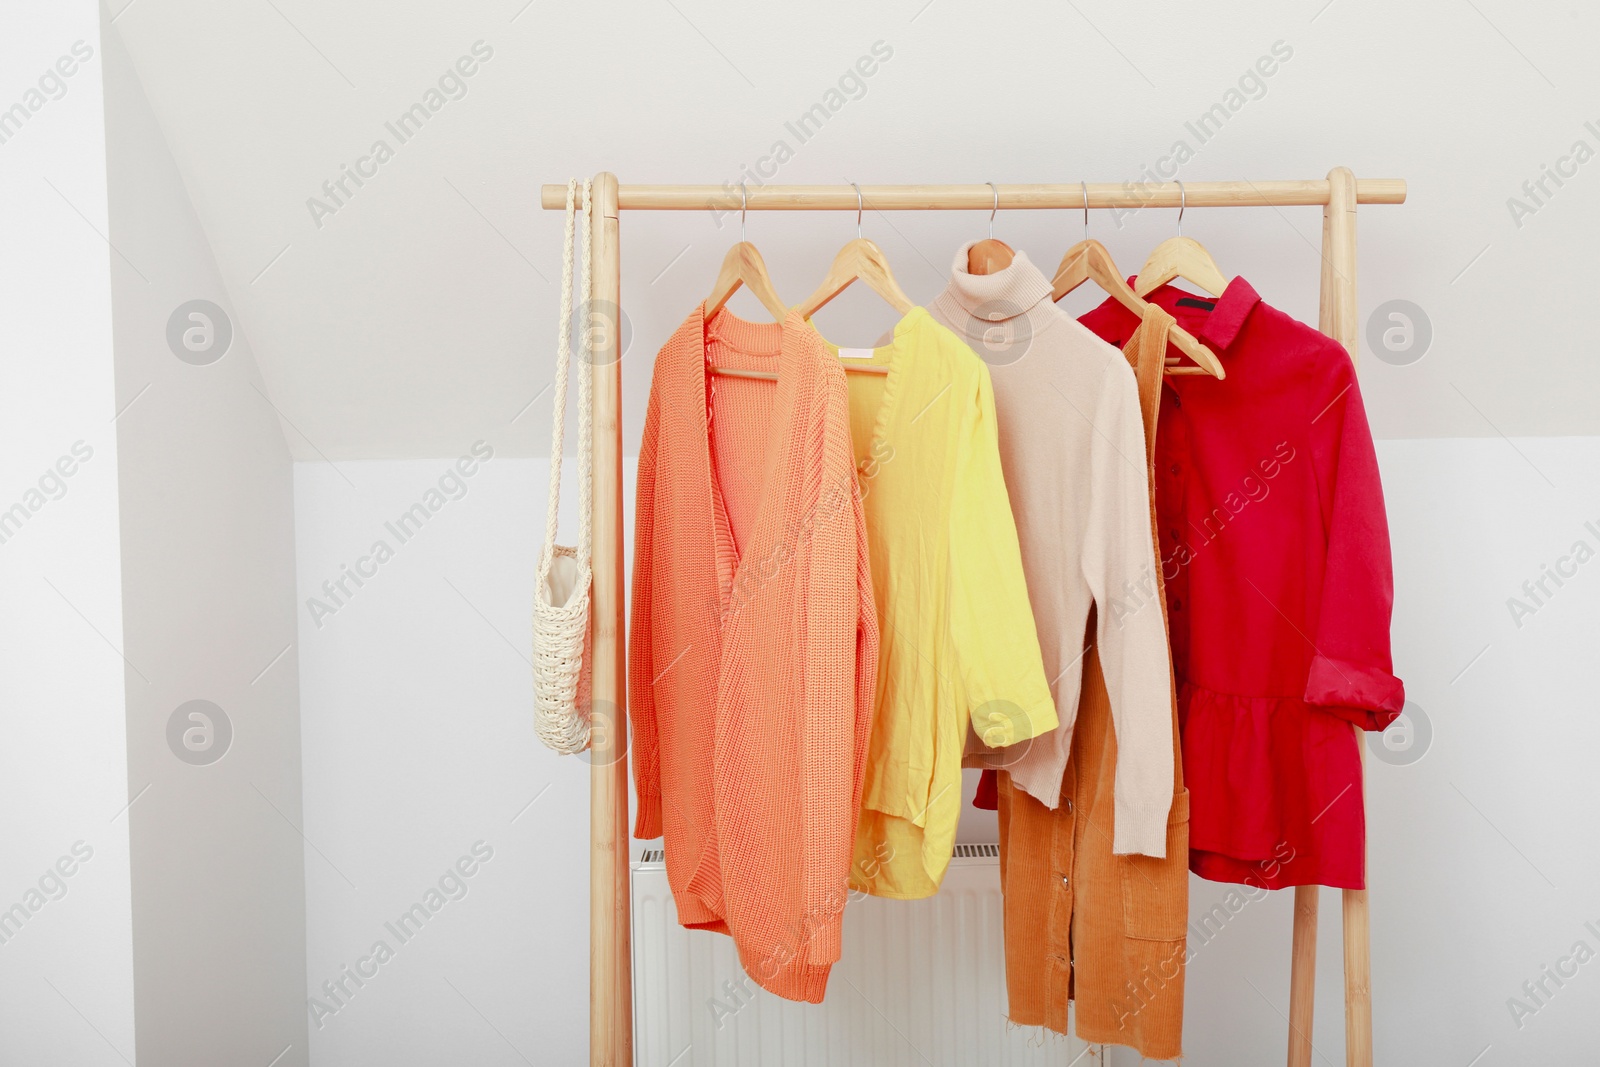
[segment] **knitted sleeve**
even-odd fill
[[[1089,448],[1088,515],[1081,566],[1098,609],[1096,639],[1117,742],[1114,788],[1113,853],[1165,856],[1167,819],[1173,794],[1174,760],[1171,719],[1172,695],[1161,587],[1155,569],[1146,445],[1137,381],[1121,355],[1109,361],[1093,418],[1094,429]]]
[[[628,664],[629,712],[633,731],[631,754],[638,804],[634,838],[650,839],[662,836],[659,743],[653,688],[654,675],[651,622],[652,612],[655,477],[659,420],[657,393],[653,388],[650,393],[637,469],[634,548]]]
[[[958,429],[950,514],[950,631],[959,666],[959,681],[973,729],[988,747],[1000,747],[1038,736],[1058,726],[1057,712],[1046,678],[1022,565],[1018,536],[1001,467],[993,394],[988,369],[979,362]]]

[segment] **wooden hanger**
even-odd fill
[[[1161,286],[1181,277],[1213,297],[1220,297],[1228,283],[1210,253],[1197,241],[1182,236],[1181,224],[1186,204],[1186,194],[1180,179],[1180,211],[1178,223],[1178,235],[1161,242],[1152,252],[1137,275],[1134,290],[1138,296],[1144,297]]]
[[[728,300],[741,284],[747,287],[778,322],[784,321],[788,312],[787,306],[776,293],[759,251],[745,240],[745,220],[747,212],[747,195],[745,183],[741,182],[741,239],[727,253],[711,293],[707,300],[703,318],[707,321],[725,306]],[[707,371],[714,375],[749,379],[777,381],[777,374],[772,372],[720,367],[707,363]]]
[[[860,280],[903,315],[917,305],[899,287],[883,252],[874,242],[861,236],[862,201],[859,186],[851,182],[856,189],[858,200],[858,236],[844,245],[834,259],[826,276],[818,288],[796,308],[807,320],[855,281]]]
[[[1065,254],[1052,281],[1052,300],[1057,301],[1087,281],[1092,281],[1130,311],[1142,319],[1147,303],[1130,287],[1120,273],[1109,252],[1101,243],[1087,236],[1088,200],[1086,185],[1084,191],[1085,217],[1085,238]],[[1169,365],[1166,374],[1208,374],[1219,379],[1225,378],[1226,372],[1213,352],[1175,322],[1169,331],[1169,342],[1198,366]]]
[[[856,186],[858,201],[858,237],[845,245],[836,256],[823,282],[797,309],[806,320],[856,280],[860,280],[881,296],[903,316],[916,305],[900,288],[894,278],[885,256],[875,243],[861,236],[862,203],[859,186]],[[763,371],[716,367],[708,364],[708,370],[716,375],[749,379],[777,381],[776,373]],[[888,367],[855,366],[844,364],[848,372],[887,375]],[[781,320],[787,312],[774,312]],[[713,295],[721,290],[720,279]]]
[[[863,204],[859,186],[853,182],[858,201],[857,238],[846,243],[836,255],[822,283],[795,309],[807,320],[857,279],[863,282],[903,316],[917,305],[902,290],[895,279],[885,255],[875,243],[861,235]],[[845,371],[852,373],[888,375],[888,367],[844,363]]]
[[[968,273],[974,275],[989,275],[1006,268],[1014,261],[1015,251],[1004,242],[994,238],[994,220],[998,210],[998,190],[994,183],[988,182],[994,195],[994,204],[989,222],[989,235],[987,239],[981,240],[972,245],[968,252],[967,263]]]
[[[871,240],[859,237],[847,243],[836,256],[823,282],[798,308],[803,317],[809,318],[855,281],[860,280],[902,314],[908,313],[916,305],[900,288],[881,249]]]
[[[704,317],[709,319],[722,309],[735,291],[742,285],[749,289],[773,318],[780,322],[786,317],[788,308],[776,292],[759,251],[745,240],[745,220],[747,209],[747,196],[745,184],[741,182],[741,238],[727,253],[710,295],[707,299]]]
[[[846,244],[836,256],[824,281],[797,309],[806,320],[856,280],[861,280],[903,315],[915,307],[914,303],[899,287],[881,250],[871,241],[859,236]],[[708,370],[715,375],[757,380],[777,381],[776,373],[763,371],[717,367],[708,364]],[[853,373],[888,375],[888,367],[844,364],[844,370]]]

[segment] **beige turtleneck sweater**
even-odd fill
[[[1155,580],[1144,436],[1135,377],[1124,356],[1052,303],[1050,281],[1020,251],[1007,269],[984,277],[966,273],[968,244],[957,251],[950,285],[927,307],[932,316],[964,339],[989,366],[995,399],[1001,462],[1018,533],[1030,601],[1060,724],[1057,729],[1032,741],[997,751],[970,737],[965,765],[1006,768],[1015,784],[1051,809],[1057,806],[1077,711],[1090,605],[1096,604],[1098,652],[1110,698],[1118,751],[1114,788],[1114,853],[1163,856],[1173,781],[1172,697],[1166,632]]]

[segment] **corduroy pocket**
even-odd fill
[[[1184,938],[1188,919],[1188,849],[1189,793],[1184,789],[1175,795],[1168,819],[1166,856],[1162,858],[1134,855],[1117,856],[1121,885],[1125,936],[1142,940],[1172,941]]]

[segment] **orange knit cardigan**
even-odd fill
[[[732,934],[745,970],[764,988],[789,999],[819,1002],[836,959],[873,708],[878,641],[861,501],[855,477],[844,372],[815,332],[793,313],[783,324],[746,323],[723,310],[707,322],[702,304],[678,329],[657,355],[638,467],[629,675],[638,838],[664,837],[668,877],[682,925]],[[778,382],[707,375],[707,364],[777,371]]]

